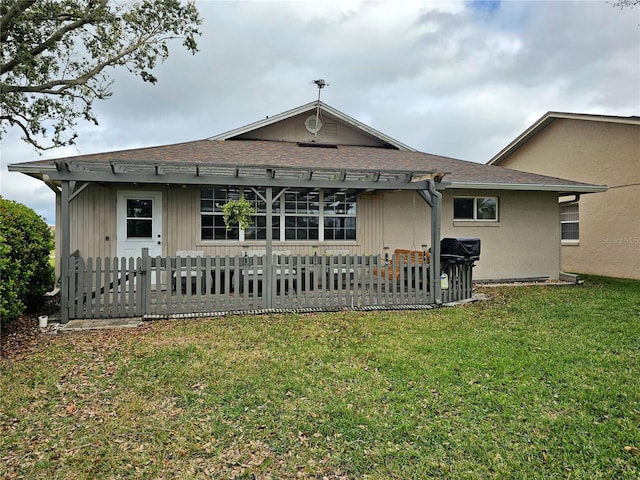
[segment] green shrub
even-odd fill
[[[4,323],[19,317],[25,310],[32,311],[44,304],[44,293],[53,286],[53,270],[49,262],[49,253],[53,248],[53,241],[51,233],[45,221],[31,209],[17,202],[4,199],[0,195],[0,315]]]

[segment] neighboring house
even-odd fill
[[[564,271],[640,279],[640,117],[627,117],[549,112],[531,126],[488,162],[490,165],[506,167],[522,171],[571,179],[575,181],[608,185],[608,191],[596,195],[580,196],[579,192],[560,198],[561,222],[562,267]]]
[[[174,256],[178,250],[196,250],[208,255],[239,255],[245,247],[262,250],[269,235],[275,248],[298,254],[333,251],[380,255],[398,248],[420,250],[433,247],[441,237],[480,237],[482,253],[474,271],[474,279],[487,280],[538,278],[558,279],[560,271],[560,226],[558,197],[604,191],[606,187],[465,161],[419,152],[319,101],[314,102],[208,139],[169,145],[37,161],[10,165],[8,170],[24,173],[43,181],[56,192],[59,256],[66,257],[75,250],[84,258],[140,255],[141,248],[149,248],[151,255]],[[219,205],[243,194],[258,210],[253,226],[245,231],[225,229]]]

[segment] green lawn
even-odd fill
[[[112,331],[59,335],[17,360],[0,359],[0,478],[52,479],[141,478],[348,479],[503,478],[640,479],[640,281],[587,277],[585,285],[485,288],[490,300],[461,307],[409,312],[346,312],[310,315],[239,316],[215,319],[153,322],[135,331]]]

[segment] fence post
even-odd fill
[[[142,259],[140,273],[140,278],[139,287],[141,291],[140,314],[143,317],[149,313],[151,294],[151,288],[150,275],[148,275],[149,263],[150,260],[148,248],[142,248]]]

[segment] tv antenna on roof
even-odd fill
[[[320,104],[321,90],[325,87],[330,85],[323,79],[318,79],[316,80],[312,80],[311,84],[312,83],[316,85],[318,89],[318,96],[315,123],[314,134],[317,138],[317,133],[319,129]]]

